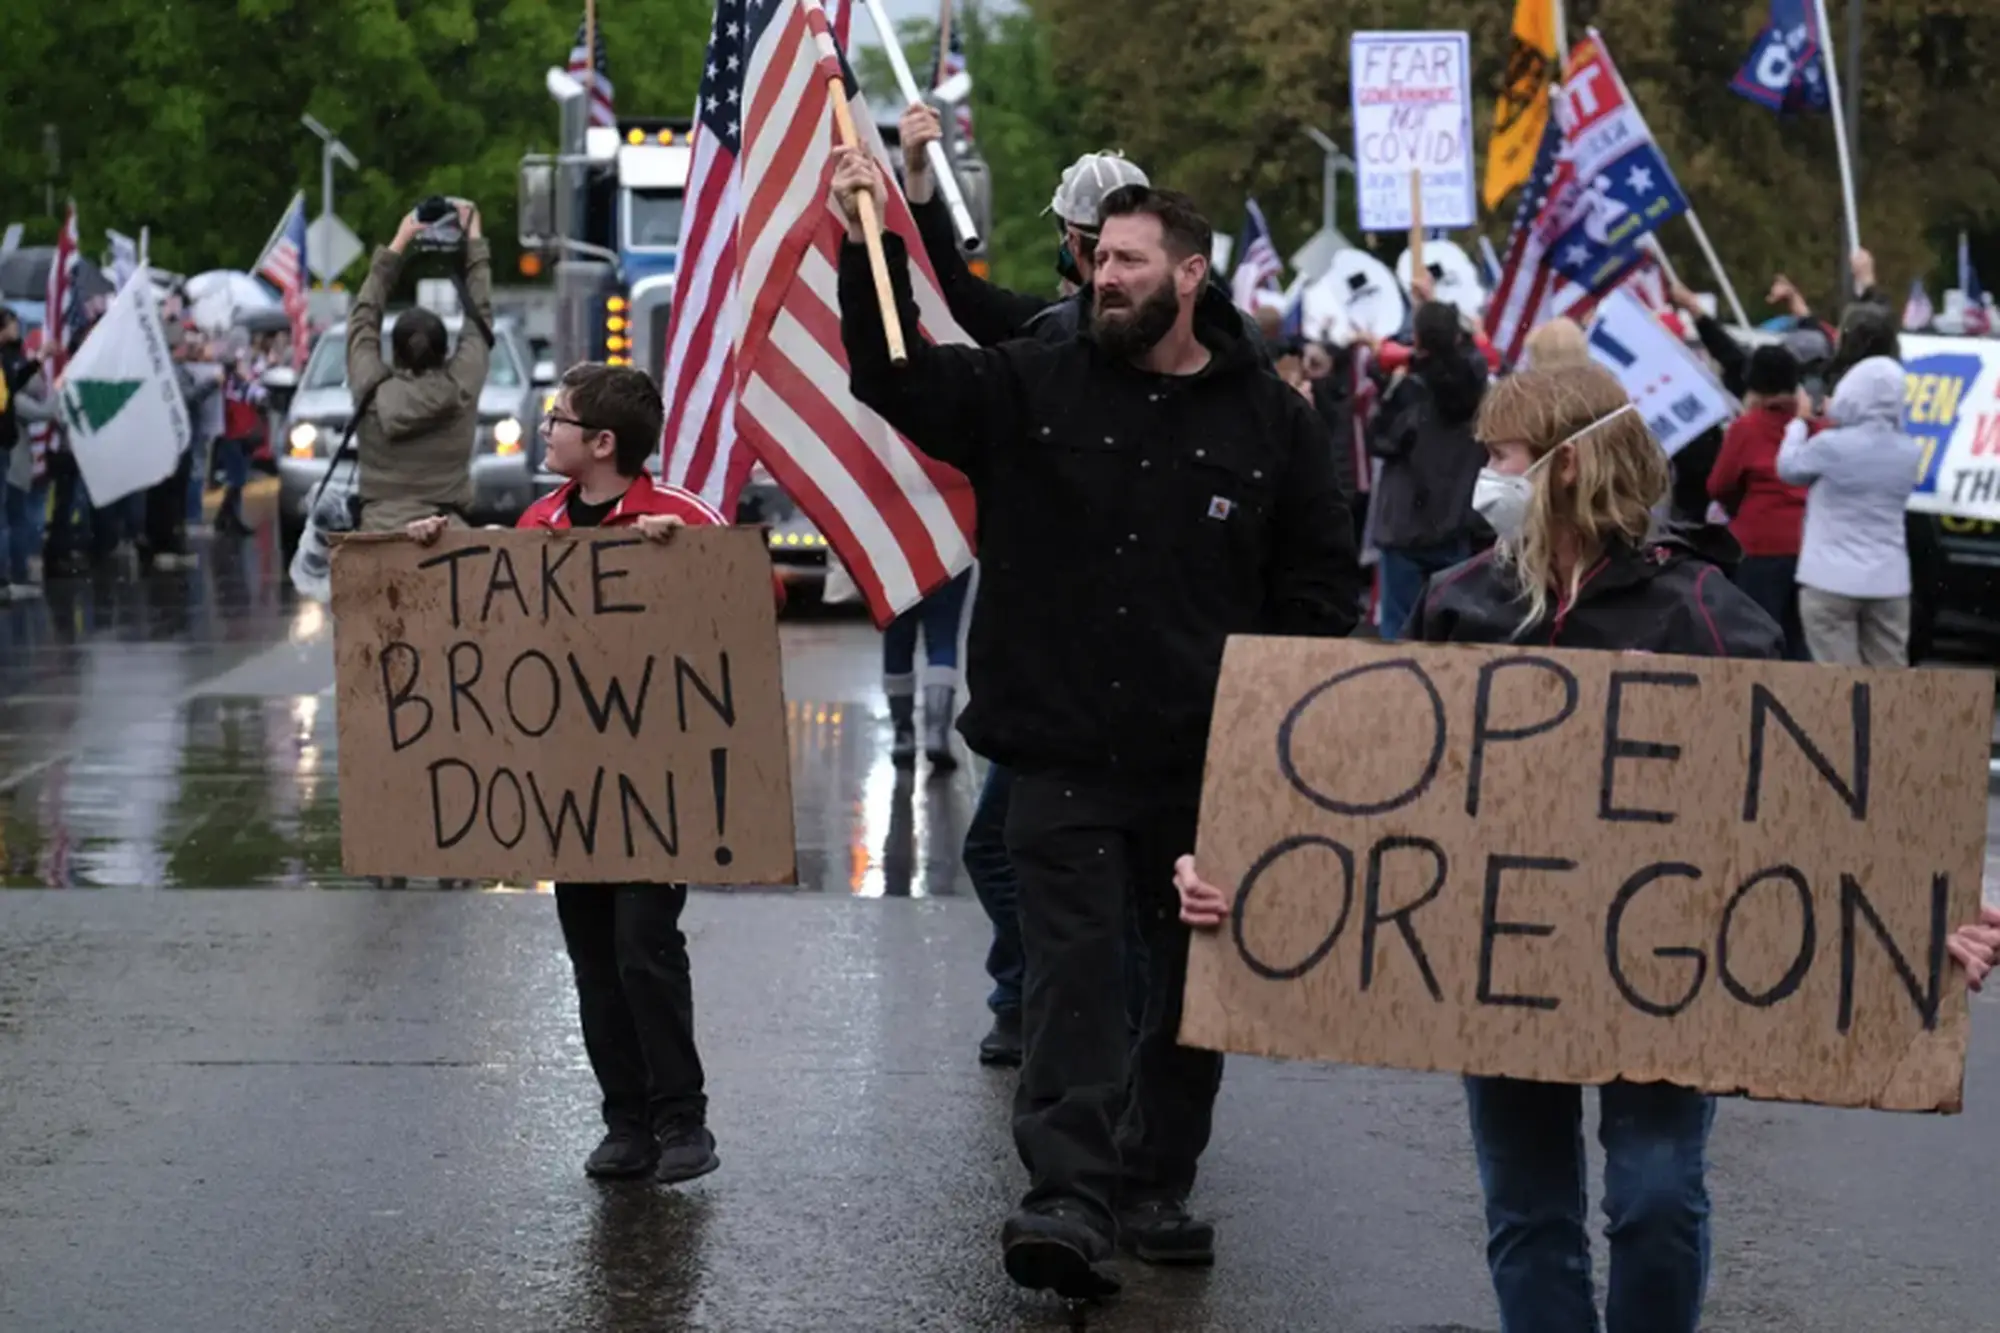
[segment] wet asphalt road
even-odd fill
[[[977,773],[899,778],[887,763],[874,634],[864,625],[825,616],[785,627],[803,889],[697,896],[687,915],[721,1172],[682,1189],[593,1186],[577,1169],[599,1129],[551,902],[538,892],[378,891],[340,878],[327,627],[284,596],[266,540],[214,553],[193,573],[56,586],[47,605],[0,609],[0,870],[19,891],[0,893],[0,1333],[76,1330],[984,1330],[1070,1327],[1068,1311],[1012,1290],[997,1265],[997,1225],[1022,1181],[1005,1125],[1010,1076],[978,1067],[986,925],[956,862]],[[1494,1330],[1461,1098],[1451,1078],[1247,1060],[1232,1063],[1196,1203],[1221,1224],[1219,1266],[1205,1274],[1127,1268],[1126,1296],[1086,1319],[1101,1330]],[[1966,1115],[1939,1119],[1726,1102],[1715,1135],[1716,1259],[1708,1328],[1816,1332],[2000,1329],[2000,1271],[1992,1245],[2000,1107],[2000,1009],[1976,1005]]]

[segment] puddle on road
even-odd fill
[[[377,887],[342,872],[334,710],[327,696],[200,696],[146,722],[120,721],[0,795],[0,885],[11,887],[116,888]],[[959,859],[981,772],[969,766],[937,774],[922,760],[915,770],[898,770],[887,757],[887,722],[864,705],[792,701],[788,707],[801,890],[869,896],[925,896],[970,893]],[[421,878],[393,885],[415,889],[466,888],[487,891],[535,891],[532,882],[443,885]]]

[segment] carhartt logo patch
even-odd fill
[[[1219,496],[1212,496],[1208,506],[1207,515],[1210,519],[1225,520],[1229,518],[1234,508],[1233,501],[1227,498]]]

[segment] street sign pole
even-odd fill
[[[310,114],[301,115],[301,123],[322,142],[322,192],[323,206],[322,217],[326,222],[325,230],[330,234],[337,220],[334,210],[334,164],[336,158],[351,170],[358,170],[359,162],[339,138]],[[322,254],[319,266],[323,282],[345,265],[331,266],[330,255]]]

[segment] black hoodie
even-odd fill
[[[1472,537],[1480,527],[1471,503],[1478,475],[1486,460],[1485,450],[1474,437],[1473,422],[1488,379],[1484,356],[1466,339],[1452,354],[1414,358],[1407,374],[1393,386],[1379,409],[1368,439],[1369,452],[1384,461],[1374,498],[1374,541],[1384,549],[1423,549]]]
[[[1087,334],[1057,343],[1022,338],[988,348],[930,345],[919,337],[903,246],[894,235],[884,238],[910,358],[903,368],[890,364],[866,252],[848,242],[841,258],[840,301],[852,391],[926,453],[964,473],[974,486],[982,576],[970,637],[967,707],[959,727],[974,751],[1016,769],[1198,785],[1224,642],[1234,632],[1342,636],[1352,629],[1362,580],[1324,425],[1301,395],[1263,368],[1227,295],[1207,289],[1196,310],[1196,332],[1213,357],[1200,373],[1156,375],[1107,356]],[[890,513],[891,524],[921,520]]]
[[[1776,622],[1730,580],[1729,571],[1740,557],[1740,549],[1724,528],[1712,527],[1668,533],[1638,547],[1620,541],[1585,574],[1575,602],[1566,608],[1555,607],[1535,624],[1522,626],[1527,607],[1514,572],[1499,566],[1492,550],[1431,578],[1408,635],[1426,642],[1511,643],[1697,656],[1779,659],[1784,656],[1784,634]]]

